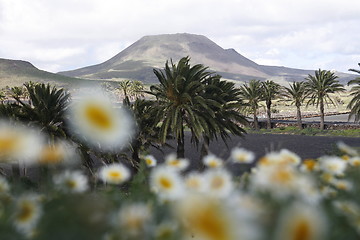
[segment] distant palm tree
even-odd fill
[[[200,64],[190,66],[189,61],[190,57],[185,57],[180,59],[177,65],[172,62],[166,62],[164,70],[160,70],[154,69],[154,72],[160,83],[161,84],[151,86],[149,93],[156,97],[157,102],[157,106],[160,110],[156,117],[162,121],[160,128],[160,137],[163,143],[170,132],[177,141],[177,155],[182,158],[185,154],[184,143],[184,128],[188,127],[192,134],[193,138],[199,139],[205,130],[206,124],[206,118],[209,116],[214,116],[213,110],[209,106],[211,102],[203,97],[204,87],[203,81],[212,74],[206,70],[208,69]]]
[[[285,91],[284,95],[287,97],[292,99],[293,100],[292,103],[296,106],[297,110],[297,124],[300,130],[301,129],[302,129],[301,109],[301,106],[305,99],[305,86],[304,82],[293,82],[291,85],[289,82],[289,87],[285,87]]]
[[[271,109],[272,101],[277,97],[280,95],[282,89],[280,85],[271,80],[266,80],[268,81],[262,82],[262,86],[263,100],[265,100],[267,112],[267,128],[270,129],[271,127]]]
[[[357,123],[360,119],[360,77],[355,78],[355,79],[348,82],[348,86],[349,85],[357,84],[351,88],[351,96],[353,96],[347,107],[351,110],[349,118],[349,120],[351,116],[355,116],[355,120]],[[360,74],[360,70],[353,69],[349,69],[349,71],[355,72],[359,74]],[[358,65],[360,66],[360,62]]]
[[[310,97],[308,104],[313,104],[319,107],[320,113],[320,129],[324,131],[324,105],[330,103],[334,104],[333,100],[329,96],[330,93],[334,93],[345,90],[342,84],[341,85],[337,79],[338,77],[333,72],[319,69],[315,71],[315,77],[309,74],[307,78],[305,78],[306,82],[305,81],[306,95],[308,97]]]
[[[247,83],[243,84],[240,88],[240,95],[244,102],[245,103],[247,103],[253,116],[254,122],[254,127],[257,131],[259,129],[259,125],[257,116],[257,112],[259,107],[260,100],[261,102],[263,98],[263,94],[262,85],[260,81],[261,80],[257,80],[253,79],[254,80],[251,80]]]

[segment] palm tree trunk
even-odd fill
[[[300,106],[297,106],[297,124],[299,129],[303,129],[302,125],[302,121],[301,114]]]
[[[323,99],[320,99],[320,104],[319,102],[320,108],[320,129],[323,130],[324,130],[325,127],[324,122],[324,106]]]
[[[253,114],[254,122],[254,126],[255,130],[259,130],[259,127],[258,120],[256,112],[256,108],[253,108]]]
[[[177,157],[180,158],[184,158],[185,156],[184,139],[184,128],[185,127],[181,126],[181,135],[177,137]]]
[[[203,142],[200,153],[200,162],[201,162],[203,158],[207,155],[208,155],[209,151],[209,148],[210,140],[208,136],[203,135]]]
[[[271,106],[272,105],[267,105],[267,129],[271,129],[271,108],[270,110]]]

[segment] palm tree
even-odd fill
[[[357,78],[348,82],[348,85],[358,84],[357,85],[352,87],[351,90],[351,96],[353,96],[347,107],[348,108],[351,110],[349,118],[349,120],[351,116],[355,116],[355,120],[356,122],[360,120],[360,77],[357,77]],[[360,74],[360,70],[353,69],[349,69],[349,71],[355,72],[359,74]],[[357,64],[360,66],[360,63]]]
[[[42,84],[33,84],[25,83],[24,85],[29,95],[29,102],[24,102],[17,96],[13,96],[17,102],[21,107],[21,116],[19,116],[20,120],[25,120],[28,122],[33,123],[39,126],[44,131],[53,136],[62,137],[67,137],[64,128],[64,114],[68,106],[69,102],[70,94],[63,89],[58,89],[54,86],[51,87],[49,84],[40,83]]]
[[[263,100],[265,100],[267,112],[267,128],[270,129],[271,127],[271,110],[272,100],[274,100],[280,94],[281,90],[281,86],[273,81],[272,80],[268,80],[264,82],[262,82],[262,86]]]
[[[256,80],[255,79],[251,80],[247,83],[243,84],[240,88],[240,94],[245,103],[247,103],[253,115],[254,123],[254,127],[257,131],[259,128],[258,120],[257,116],[257,113],[259,106],[260,101],[263,99],[262,86],[260,80]]]
[[[199,139],[206,128],[206,118],[209,116],[215,116],[213,111],[209,106],[213,102],[203,97],[203,93],[205,88],[203,81],[212,74],[203,65],[199,64],[192,66],[189,65],[190,57],[181,58],[176,66],[173,62],[166,62],[164,70],[160,70],[154,69],[154,72],[160,83],[161,84],[151,86],[149,93],[156,97],[157,103],[157,107],[163,111],[158,111],[157,118],[162,120],[160,128],[160,138],[162,142],[166,142],[166,137],[170,132],[176,138],[177,144],[177,155],[182,158],[185,154],[184,143],[184,128],[188,127],[191,132],[194,139]]]
[[[308,104],[313,104],[319,107],[320,113],[320,129],[324,131],[324,104],[330,103],[334,104],[333,100],[329,96],[330,93],[334,93],[345,90],[342,84],[341,85],[337,79],[338,77],[333,72],[319,69],[315,71],[315,77],[309,74],[307,78],[305,78],[306,82],[305,81],[306,95],[308,97],[310,97]]]
[[[228,138],[230,138],[230,134],[233,135],[241,136],[246,133],[243,127],[249,124],[245,117],[240,111],[245,107],[240,96],[240,89],[236,88],[234,83],[222,80],[220,75],[215,75],[206,79],[206,85],[204,97],[218,103],[210,105],[215,115],[214,117],[209,116],[206,120],[207,123],[205,131],[203,134],[203,141],[200,158],[202,159],[204,156],[208,154],[210,141],[217,139],[219,135],[225,143]]]
[[[296,106],[297,110],[297,124],[300,130],[301,129],[302,129],[301,108],[301,106],[303,102],[305,99],[305,86],[304,82],[293,82],[291,85],[289,82],[289,87],[285,87],[285,91],[284,95],[287,97],[292,99],[292,103]]]

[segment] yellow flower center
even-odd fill
[[[117,171],[110,171],[108,174],[109,177],[113,179],[121,179],[122,177],[122,176],[121,172]]]
[[[214,168],[218,167],[220,164],[215,160],[211,160],[208,165],[209,167]]]
[[[0,139],[0,154],[1,156],[5,156],[16,149],[17,143],[19,141],[18,137],[11,134],[6,136],[1,136]]]
[[[173,186],[173,184],[171,180],[165,177],[161,177],[159,180],[160,186],[165,189],[171,189]]]
[[[89,105],[85,110],[85,115],[88,120],[90,123],[92,125],[97,128],[104,130],[108,130],[112,128],[113,126],[113,122],[108,112],[98,106],[94,105]]]
[[[288,170],[284,169],[281,169],[277,170],[275,174],[272,177],[273,181],[280,183],[286,183],[292,180],[293,178],[293,174]]]
[[[296,226],[294,230],[294,234],[292,240],[307,240],[312,239],[311,229],[310,228],[308,223],[304,220],[301,220]]]
[[[228,223],[225,216],[222,217],[220,211],[219,206],[212,206],[216,204],[207,204],[210,206],[201,207],[200,205],[198,210],[189,216],[189,225],[192,231],[194,232],[195,236],[199,233],[201,238],[202,235],[206,239],[217,240],[222,240],[231,239],[230,233],[228,227]]]
[[[217,176],[213,178],[211,182],[211,188],[214,189],[221,189],[219,188],[223,187],[224,183],[224,179],[222,177],[218,176]]]
[[[74,189],[76,186],[77,185],[75,181],[73,180],[67,180],[65,184],[66,184],[66,186],[70,189]]]
[[[315,169],[316,165],[316,161],[312,159],[307,159],[303,161],[303,165],[305,166],[307,170],[312,171]]]
[[[153,160],[149,158],[145,159],[146,164],[148,165],[152,165],[153,164]]]
[[[180,165],[180,160],[171,160],[170,162],[169,160],[169,165],[174,166],[176,167]]]
[[[63,152],[58,147],[54,146],[47,146],[42,150],[41,155],[39,162],[42,163],[58,163],[62,161],[63,161],[64,157]]]
[[[33,206],[33,205],[27,202],[23,202],[20,208],[20,210],[17,216],[18,221],[23,222],[25,222],[29,220],[32,216],[34,211]]]
[[[198,179],[192,178],[190,180],[189,178],[186,182],[187,186],[192,189],[198,189],[200,187],[200,183],[199,183]]]

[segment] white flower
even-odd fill
[[[128,111],[119,106],[115,107],[111,102],[109,98],[97,93],[98,94],[91,94],[83,95],[69,107],[69,123],[74,133],[82,140],[90,144],[94,147],[100,148],[103,150],[115,151],[120,149],[129,143],[134,132],[134,121]]]
[[[212,154],[210,154],[208,155],[203,158],[203,162],[205,166],[212,168],[216,168],[221,167],[224,165],[224,161],[221,159]]]
[[[218,168],[216,169],[209,169],[205,174],[206,192],[211,196],[221,198],[225,198],[230,195],[234,188],[232,180],[232,176],[229,172],[222,168]]]
[[[296,154],[286,149],[281,149],[279,153],[279,155],[281,159],[282,162],[294,165],[296,165],[300,164],[301,160],[301,158]]]
[[[281,152],[271,152],[267,154],[259,160],[258,165],[271,165],[275,164],[284,165],[288,165],[297,166],[301,161],[300,157],[296,154],[286,149],[283,149],[279,151]]]
[[[122,164],[117,163],[113,163],[113,164],[108,165],[101,168],[99,172],[99,176],[102,181],[106,183],[115,184],[121,184],[129,179],[131,175],[129,169]]]
[[[184,184],[179,172],[170,167],[166,166],[158,166],[151,171],[150,178],[150,184],[151,190],[157,194],[163,200],[174,200],[178,199],[182,197],[184,193]]]
[[[354,156],[356,157],[352,157],[349,159],[349,163],[351,166],[358,167],[360,166],[360,156]]]
[[[353,188],[353,183],[348,180],[340,179],[342,180],[338,179],[333,179],[330,181],[330,185],[331,184],[336,188],[340,190],[347,191],[351,191]]]
[[[40,218],[42,214],[42,208],[40,204],[40,198],[38,195],[32,194],[27,194],[29,195],[24,195],[19,197],[16,201],[15,207],[15,211],[13,217],[13,222],[15,226],[18,231],[25,235],[30,235],[34,229]]]
[[[176,154],[169,154],[165,159],[165,164],[170,167],[181,171],[186,169],[189,165],[189,160],[185,158],[177,158]]]
[[[243,148],[233,148],[231,152],[231,158],[234,163],[252,163],[255,159],[255,155],[254,153]]]
[[[16,125],[6,121],[0,119],[0,162],[22,162],[28,164],[32,164],[37,158],[42,147],[44,140],[43,136],[35,129],[34,129],[20,125]]]
[[[152,167],[156,166],[157,162],[157,161],[154,156],[150,155],[147,155],[143,158],[145,162],[148,167]]]
[[[300,170],[303,172],[311,172],[319,170],[319,165],[318,161],[317,161],[313,159],[306,159],[301,163],[300,168]]]
[[[345,170],[346,170],[347,164],[347,163],[340,158],[335,156],[324,156],[319,159],[320,161],[320,169],[326,173],[327,173],[338,176],[343,175]]]
[[[300,203],[295,203],[284,211],[281,215],[278,224],[276,231],[276,235],[275,239],[279,240],[300,239],[307,239],[311,240],[322,239],[326,231],[327,223],[322,211],[317,207],[311,205],[307,205]]]
[[[343,142],[339,142],[338,141],[337,146],[339,149],[340,150],[346,154],[353,156],[355,156],[359,155],[359,154],[356,149],[353,148],[349,146]]]
[[[64,192],[79,193],[85,192],[88,188],[88,179],[86,175],[85,175],[80,171],[71,171],[67,170],[61,174],[54,176],[54,182],[56,186],[57,187]]]
[[[149,231],[152,220],[152,214],[149,206],[143,203],[134,203],[132,204],[124,205],[120,210],[117,217],[117,221],[122,231],[120,232],[133,238],[138,238],[147,236]]]
[[[190,191],[197,192],[204,192],[206,189],[206,184],[205,180],[204,175],[198,172],[192,172],[188,174],[187,174],[184,180],[186,188]]]
[[[52,165],[71,165],[78,164],[80,163],[80,159],[77,153],[76,152],[76,147],[67,142],[63,141],[58,141],[53,144],[48,144],[43,146],[40,152],[40,156],[39,156],[37,161],[41,164]]]

